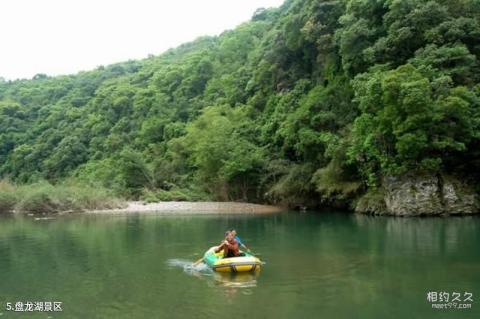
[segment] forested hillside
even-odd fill
[[[251,21],[215,37],[204,37],[158,56],[102,67],[75,75],[52,77],[38,74],[32,80],[0,81],[0,175],[21,184],[46,179],[53,183],[69,178],[114,189],[120,195],[151,200],[172,199],[196,200],[200,199],[237,200],[316,206],[320,205],[351,206],[366,193],[369,201],[382,191],[385,178],[406,175],[455,176],[478,187],[480,174],[480,2],[475,0],[336,0],[287,0],[281,8],[256,11]]]

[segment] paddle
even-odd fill
[[[262,254],[258,254],[253,252],[249,249],[247,249],[247,253],[248,253],[256,257],[260,257],[261,255]]]
[[[201,258],[192,264],[192,267],[196,267],[199,264],[204,260],[204,257]],[[217,246],[214,246],[210,248],[205,254],[207,254],[213,250],[216,250],[217,248]]]

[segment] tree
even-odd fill
[[[403,173],[418,170],[437,172],[444,168],[445,161],[459,152],[465,152],[469,143],[478,138],[478,122],[475,118],[478,113],[478,95],[464,87],[449,87],[445,90],[435,90],[436,81],[431,81],[411,65],[407,64],[394,70],[387,71],[379,69],[357,76],[354,82],[356,98],[362,113],[355,121],[353,129],[353,140],[349,152],[351,160],[357,162],[365,176],[371,183],[375,183],[378,176]]]
[[[251,126],[242,109],[232,109],[227,106],[207,107],[200,117],[187,127],[187,134],[184,139],[184,143],[189,151],[188,160],[195,169],[197,178],[213,193],[222,199],[242,198],[247,199],[248,194],[255,185],[255,175],[260,173],[262,162],[262,150],[252,142],[248,136],[242,131],[242,127],[247,127]]]

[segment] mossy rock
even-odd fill
[[[355,212],[359,213],[368,214],[382,215],[387,213],[387,209],[385,201],[385,189],[381,187],[376,189],[370,190],[365,194],[358,199],[355,206]]]

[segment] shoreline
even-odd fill
[[[285,210],[284,208],[277,206],[248,203],[234,202],[190,202],[170,201],[151,203],[147,203],[139,201],[128,201],[126,207],[120,208],[93,210],[85,211],[88,214],[100,214],[123,213],[154,213],[159,212],[167,214],[169,213],[174,214],[209,214],[213,213],[218,214],[263,214],[278,213]]]

